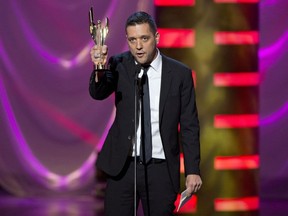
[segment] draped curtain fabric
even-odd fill
[[[260,115],[261,119],[260,130],[260,142],[261,168],[260,170],[261,194],[262,199],[279,199],[288,198],[288,188],[287,184],[288,174],[287,148],[288,108],[288,93],[287,89],[288,83],[288,75],[287,71],[288,65],[287,58],[288,60],[288,17],[287,13],[288,3],[286,0],[266,0],[260,2],[260,8],[261,14],[260,18],[261,40],[259,56],[261,77],[260,96]]]
[[[138,10],[153,11],[153,2],[140,0],[133,1],[125,0],[90,1],[66,0],[57,1],[43,0],[26,1],[12,0],[1,2],[0,11],[0,30],[1,34],[0,43],[0,138],[0,187],[17,196],[44,194],[71,193],[80,193],[89,191],[94,183],[95,160],[114,116],[113,96],[103,101],[96,101],[90,98],[88,91],[89,78],[92,71],[89,52],[93,44],[89,31],[88,12],[92,5],[94,9],[94,19],[104,20],[105,16],[110,18],[110,31],[107,42],[110,54],[115,54],[127,49],[125,38],[125,22],[128,15]]]

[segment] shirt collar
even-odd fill
[[[158,48],[157,49],[157,54],[156,58],[152,61],[150,65],[151,67],[152,68],[156,71],[158,71],[159,66],[160,67],[162,59],[162,57]]]

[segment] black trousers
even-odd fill
[[[177,197],[177,194],[174,190],[170,178],[167,165],[165,161],[161,162],[157,161],[144,165],[137,162],[137,204],[141,199],[141,202],[145,216],[172,216],[175,208],[174,203]],[[105,216],[134,216],[134,162],[132,159],[128,159],[124,169],[120,175],[116,177],[108,177],[107,182],[107,186],[105,196],[105,201],[104,205],[105,211]]]

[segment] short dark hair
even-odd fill
[[[129,16],[126,22],[125,30],[127,31],[127,27],[130,26],[134,26],[138,24],[141,24],[148,23],[152,32],[155,34],[157,31],[157,26],[152,16],[145,12],[141,11],[137,12],[136,12]]]

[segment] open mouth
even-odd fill
[[[138,58],[142,58],[144,55],[144,53],[136,53],[136,54]]]

